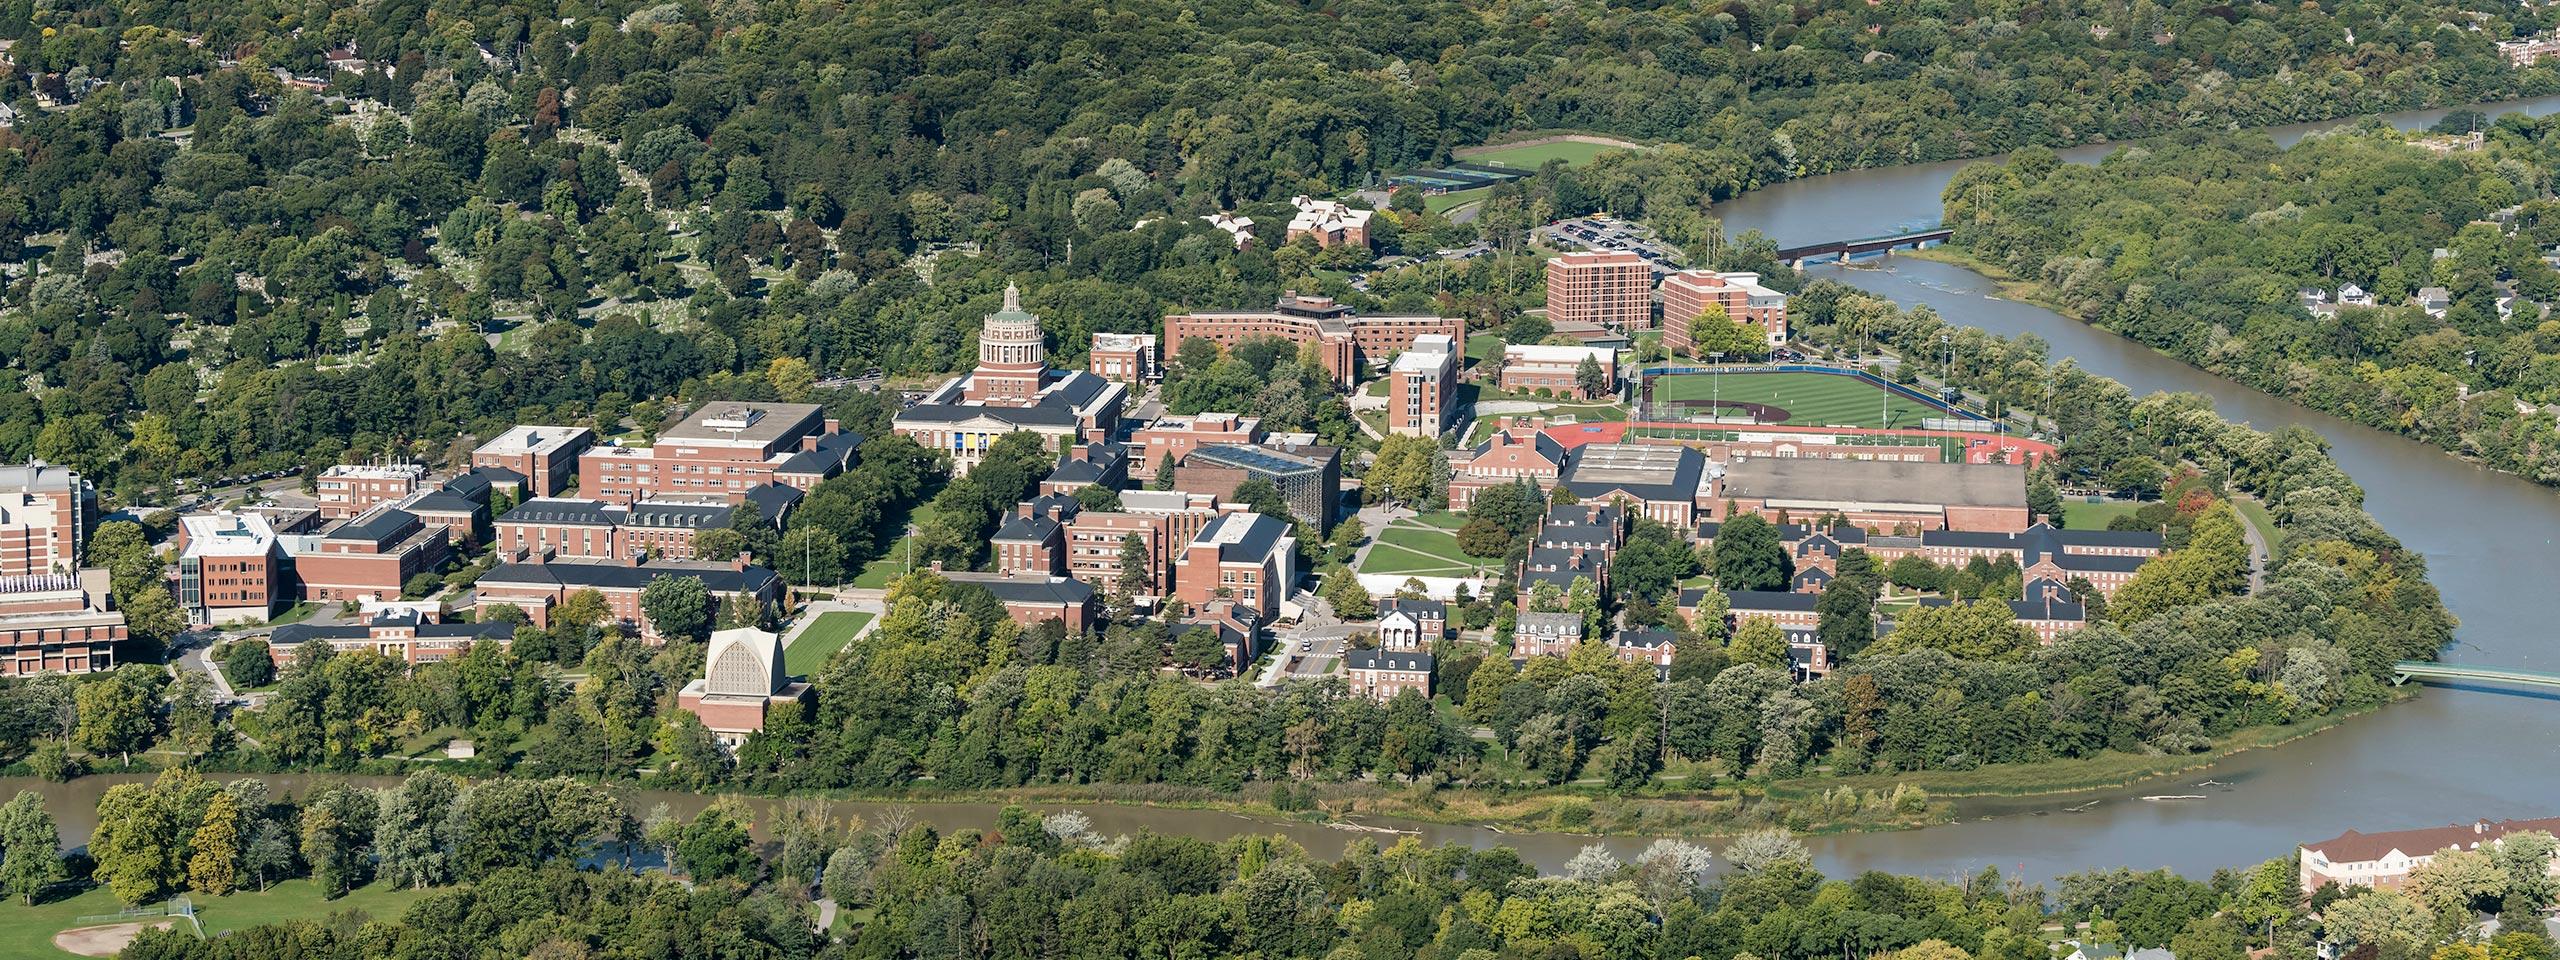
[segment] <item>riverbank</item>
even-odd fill
[[[1905,784],[1926,791],[1933,799],[2059,797],[2102,790],[2118,789],[2210,768],[2243,753],[2284,745],[2337,728],[2347,722],[2413,696],[2395,688],[2391,701],[2329,714],[2288,725],[2245,728],[2223,738],[2205,752],[2173,756],[2151,756],[2112,752],[2089,758],[1997,766],[1967,771],[1933,771],[1801,779],[1771,784],[1771,796],[1813,797],[1839,788],[1874,789],[1881,785]]]
[[[2475,438],[2466,432],[2449,437],[2414,431],[2409,423],[2387,418],[2380,421],[2322,400],[2327,395],[2284,389],[2295,382],[2262,382],[2266,375],[2246,368],[2230,369],[2202,365],[2127,336],[2127,342],[2207,374],[2228,379],[2273,397],[2358,424],[2404,437],[2435,449],[2462,463],[2520,478],[2545,487],[2560,486],[2560,475],[2539,476],[2495,464],[2472,450]],[[2124,337],[2123,333],[2067,308],[2045,283],[2021,278],[1959,246],[1950,244],[1893,254],[1944,264],[1970,272],[1992,282],[2000,298],[2041,308],[2110,335]],[[2455,398],[2454,405],[2469,410],[2472,397]]]

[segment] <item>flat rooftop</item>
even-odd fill
[[[577,439],[592,436],[592,431],[583,427],[535,425],[516,425],[475,449],[475,453],[497,455],[548,454]]]
[[[1971,507],[2020,507],[2026,503],[2024,467],[2011,465],[1802,458],[1754,458],[1739,459],[1727,465],[1723,490],[1724,496],[1775,500],[1880,503],[1916,503]]]
[[[1572,478],[1578,482],[1629,484],[1666,484],[1674,482],[1680,470],[1686,448],[1677,446],[1601,444],[1583,446]]]
[[[67,467],[36,462],[0,466],[0,489],[16,492],[37,492],[71,490],[80,483],[78,474]]]
[[[661,433],[657,439],[660,444],[675,442],[769,445],[802,431],[803,423],[814,426],[822,407],[812,404],[758,403],[735,401],[713,401],[695,411],[680,424]]]

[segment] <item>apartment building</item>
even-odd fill
[[[1623,332],[1652,329],[1652,268],[1650,262],[1636,253],[1621,251],[1564,253],[1548,259],[1546,266],[1547,296],[1547,319],[1553,325],[1590,324]]]
[[[1447,431],[1454,408],[1449,395],[1456,385],[1459,349],[1453,337],[1441,334],[1427,334],[1416,338],[1410,347],[1397,355],[1389,371],[1389,394],[1386,412],[1389,433],[1434,437]]]
[[[1788,336],[1787,296],[1761,284],[1759,275],[1752,273],[1722,273],[1711,271],[1686,271],[1670,274],[1660,283],[1664,347],[1676,355],[1695,354],[1694,323],[1719,307],[1730,321],[1754,328],[1770,349],[1782,345]]]
[[[0,467],[0,577],[72,572],[78,568],[86,539],[94,525],[95,495],[89,483],[73,470],[36,461]]]
[[[1356,383],[1365,365],[1397,354],[1422,336],[1436,334],[1456,340],[1464,335],[1464,318],[1426,315],[1392,315],[1364,316],[1326,296],[1302,296],[1291,290],[1267,310],[1189,313],[1166,316],[1165,348],[1178,354],[1182,343],[1200,338],[1229,349],[1250,336],[1276,336],[1300,344],[1315,344],[1318,362],[1344,387]]]

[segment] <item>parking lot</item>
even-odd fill
[[[1649,230],[1629,222],[1601,216],[1594,216],[1557,221],[1539,229],[1538,234],[1555,245],[1571,249],[1632,252],[1666,266],[1674,254],[1656,239]]]

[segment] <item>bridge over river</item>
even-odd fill
[[[2501,668],[2472,666],[2420,661],[2399,661],[2394,664],[2393,682],[2395,686],[2413,681],[2495,683],[2535,687],[2560,691],[2560,674]]]
[[[1800,268],[1809,262],[1828,257],[1835,257],[1843,263],[1858,255],[1907,247],[1917,249],[1931,244],[1944,242],[1952,237],[1952,229],[1937,227],[1851,240],[1839,240],[1788,247],[1777,251],[1776,258],[1792,267]]]

